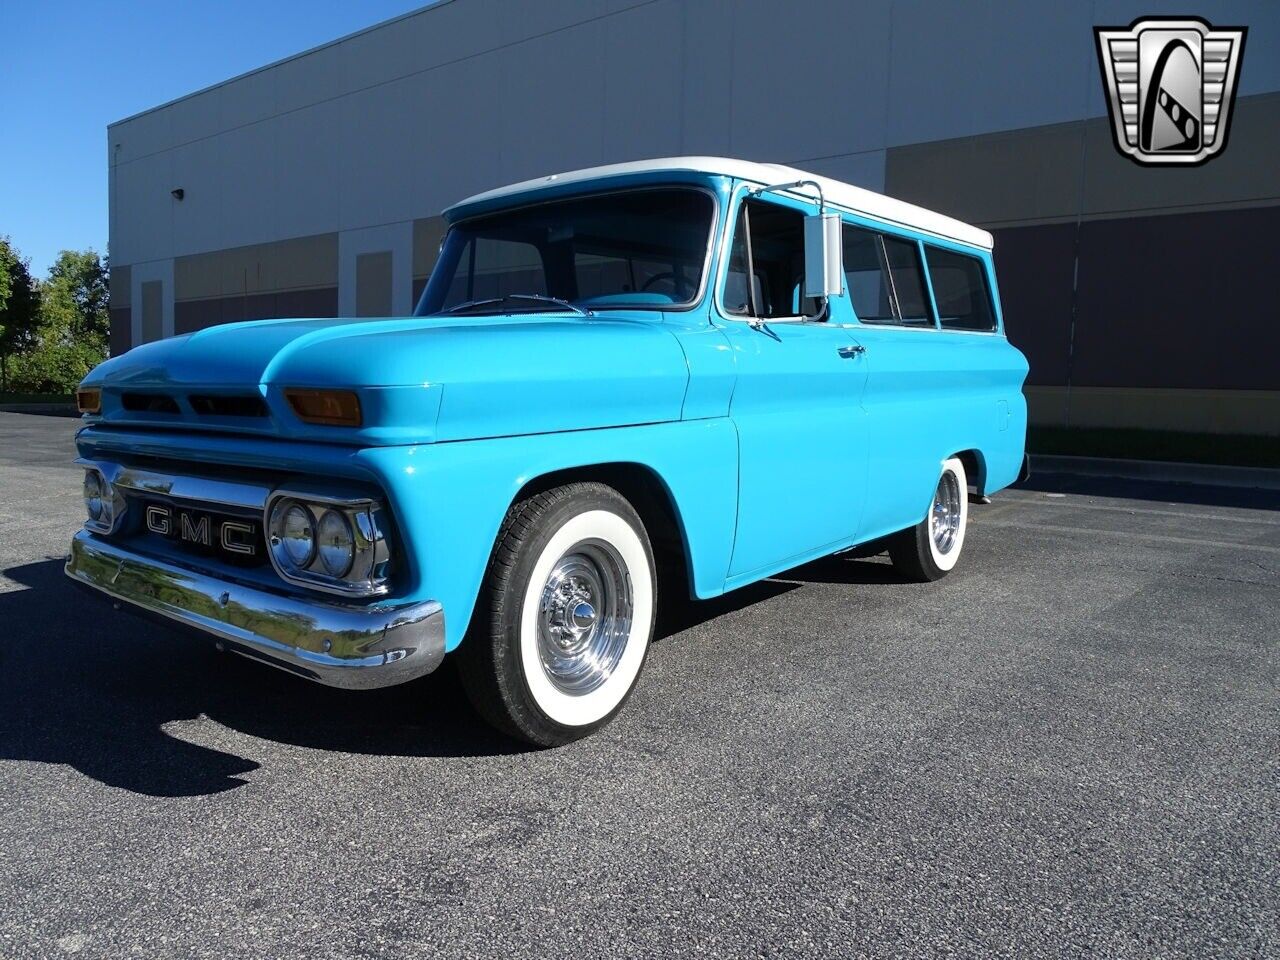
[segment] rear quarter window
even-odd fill
[[[980,259],[936,247],[926,246],[926,258],[934,297],[943,329],[974,331],[993,331],[997,328],[985,267]]]

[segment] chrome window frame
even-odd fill
[[[990,250],[969,245],[927,230],[912,228],[907,232],[903,226],[828,200],[825,206],[840,215],[842,223],[883,234],[916,244],[934,322],[929,326],[907,324],[863,322],[853,309],[846,282],[844,295],[849,304],[850,323],[830,320],[830,307],[820,320],[795,317],[768,319],[764,323],[820,323],[838,327],[901,331],[952,336],[1007,337],[998,295],[997,277],[980,250],[990,255]],[[995,329],[983,331],[941,328],[924,249],[927,244],[977,259],[982,266],[996,323]],[[718,317],[727,322],[749,323],[751,319],[725,311],[722,296],[724,284],[727,277],[732,228],[738,204],[762,185],[753,181],[738,180],[730,194],[726,214],[720,222],[721,234],[717,246],[718,262],[712,304]],[[787,191],[779,194],[802,204],[813,199],[803,194]]]
[[[916,268],[917,266],[922,288],[926,295],[929,314],[929,324],[903,322],[901,317],[891,320],[867,320],[860,316],[853,304],[851,292],[849,296],[849,304],[852,315],[858,324],[873,328],[881,328],[941,332],[939,317],[929,278],[923,242],[916,238],[854,222],[842,215],[840,228],[861,230],[878,238],[880,242],[881,264],[893,294],[893,300],[901,311],[892,267],[889,263],[884,242],[888,238],[915,246]]]
[[[812,316],[802,315],[771,318],[761,318],[729,312],[725,306],[723,296],[727,280],[733,237],[736,227],[738,212],[745,201],[755,199],[791,209],[797,209],[775,199],[766,199],[756,194],[757,185],[741,180],[731,193],[728,205],[728,214],[723,220],[718,253],[719,259],[713,304],[717,314],[724,320],[752,325],[764,325],[781,323],[843,326],[829,320],[831,310],[828,302],[818,314]],[[819,209],[817,201],[806,195],[785,191],[777,194],[801,205],[811,204],[815,212]]]
[[[919,241],[922,264],[933,308],[938,331],[942,333],[952,333],[982,335],[1002,334],[1002,318],[997,306],[997,302],[993,286],[991,273],[985,260],[977,255],[923,241]],[[960,328],[949,328],[942,325],[942,319],[933,290],[932,274],[928,259],[929,247],[947,253],[974,261],[977,265],[982,279],[993,327],[989,329],[979,330]]]

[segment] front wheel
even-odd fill
[[[489,722],[510,735],[539,746],[553,746],[576,740],[607,724],[624,705],[638,678],[653,633],[656,586],[653,553],[643,524],[629,502],[612,488],[598,483],[574,483],[525,498],[511,507],[500,532],[470,633],[458,652],[460,676],[470,701]]]
[[[938,580],[956,566],[964,542],[968,515],[967,477],[963,463],[957,457],[943,461],[940,477],[927,515],[919,524],[893,535],[889,542],[889,554],[895,569],[910,580],[925,582]]]

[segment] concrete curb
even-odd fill
[[[20,403],[0,404],[0,412],[9,412],[35,414],[73,416],[79,416],[75,403],[65,402],[67,403]]]
[[[1227,466],[1192,463],[1031,454],[1031,473],[1065,474],[1252,489],[1280,490],[1280,469]]]

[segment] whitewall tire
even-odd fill
[[[598,483],[573,483],[522,499],[511,508],[498,539],[484,589],[468,636],[459,652],[460,672],[468,695],[481,714],[505,732],[536,745],[549,746],[576,740],[609,722],[626,702],[640,674],[654,629],[656,578],[652,549],[642,522],[628,501],[614,489]]]
[[[969,508],[966,470],[960,458],[951,457],[942,462],[938,481],[926,517],[918,524],[890,537],[889,553],[895,567],[903,576],[915,581],[931,581],[939,579],[952,570],[959,561],[966,534]]]

